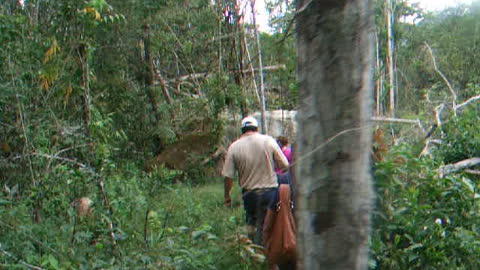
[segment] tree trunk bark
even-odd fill
[[[145,77],[145,81],[146,93],[154,113],[154,117],[157,124],[159,120],[159,107],[157,102],[155,96],[153,89],[154,85],[154,74],[155,76],[152,58],[150,48],[150,25],[146,24],[143,27],[143,37],[144,51]]]
[[[394,21],[393,16],[393,0],[388,0],[386,3],[386,16],[387,38],[387,64],[389,80],[390,96],[389,111],[391,117],[395,117],[396,93],[395,70],[394,56],[395,50],[393,29],[393,25]]]
[[[298,223],[298,269],[333,269],[352,270],[368,268],[368,242],[370,226],[370,217],[373,201],[370,171],[371,130],[369,121],[372,111],[374,38],[371,0],[314,0],[298,0],[297,5],[297,30],[298,76],[300,96],[300,108],[298,116],[298,146],[296,171],[297,177],[298,202],[296,211]]]
[[[82,75],[81,86],[84,90],[84,106],[85,104],[84,113],[84,117],[85,125],[87,133],[89,133],[89,128],[91,117],[91,109],[90,78],[89,74],[90,74],[88,59],[88,49],[89,51],[88,44],[81,43],[78,48],[79,60],[81,65]]]
[[[375,35],[376,55],[376,70],[375,68],[376,74],[375,72],[376,77],[375,92],[376,107],[376,111],[375,115],[377,116],[381,116],[382,112],[381,108],[382,108],[381,102],[382,88],[384,84],[383,80],[382,69],[382,64],[380,56],[380,42],[378,37],[378,33],[376,31]]]
[[[265,93],[264,88],[263,65],[262,58],[262,54],[260,42],[260,37],[258,31],[256,22],[255,7],[255,0],[250,0],[252,13],[253,26],[256,42],[256,46],[258,57],[258,64],[260,84],[260,96],[261,102],[260,106],[261,116],[261,129],[262,133],[267,134],[266,121],[265,113],[266,109]]]

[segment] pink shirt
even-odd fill
[[[292,151],[290,147],[285,146],[285,147],[282,148],[282,151],[285,156],[287,159],[289,164],[291,164],[292,160]],[[283,174],[284,172],[285,171],[280,168],[276,168],[275,171],[278,174]]]

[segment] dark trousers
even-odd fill
[[[246,221],[247,225],[253,226],[256,228],[255,235],[249,235],[249,237],[254,243],[258,245],[262,245],[263,241],[263,225],[268,206],[271,202],[276,194],[277,188],[266,188],[264,189],[242,190],[242,196],[244,203],[244,207],[246,214]]]

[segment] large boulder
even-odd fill
[[[156,167],[164,166],[171,169],[184,170],[193,165],[198,165],[208,161],[218,150],[218,146],[214,137],[210,134],[190,134],[180,139],[176,142],[167,146],[165,150],[163,151],[152,160],[148,161],[145,169],[150,170]]]

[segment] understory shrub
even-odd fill
[[[382,162],[375,164],[374,171],[377,199],[377,206],[373,217],[374,221],[371,240],[371,258],[370,269],[478,269],[480,265],[480,231],[478,223],[480,216],[478,210],[479,203],[478,184],[476,179],[464,174],[453,174],[441,179],[437,173],[437,169],[442,163],[428,157],[418,158],[413,155],[410,145],[400,145],[392,150],[388,157]]]
[[[480,106],[473,106],[467,108],[459,113],[457,117],[452,117],[441,127],[442,143],[439,145],[434,153],[435,158],[447,164],[456,162],[473,157],[480,157],[480,125],[476,124],[480,122]],[[441,133],[438,130],[437,133]]]
[[[192,187],[192,185],[183,183],[173,184],[169,178],[175,176],[175,172],[170,172],[165,169],[155,173],[143,173],[131,164],[124,164],[113,169],[106,169],[101,175],[93,176],[89,173],[60,166],[44,177],[44,182],[38,191],[42,194],[41,207],[42,220],[36,222],[32,217],[32,210],[37,206],[38,194],[18,191],[12,188],[0,193],[0,251],[4,256],[0,256],[0,267],[7,269],[28,269],[33,266],[45,269],[264,269],[263,258],[254,252],[254,246],[244,241],[243,214],[241,207],[227,208],[223,206],[223,186],[221,181],[214,179],[206,185]],[[84,216],[79,216],[72,204],[67,203],[79,196],[87,196],[93,201],[91,213]],[[236,197],[240,196],[237,189]]]

